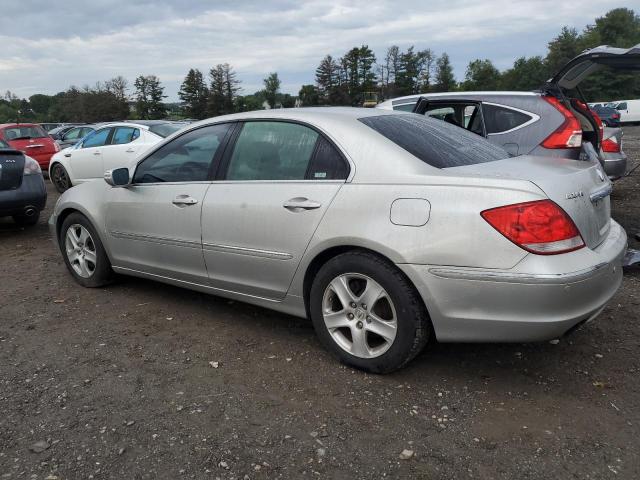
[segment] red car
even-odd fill
[[[13,148],[22,152],[37,161],[43,171],[47,171],[51,156],[61,149],[42,127],[36,124],[28,123],[0,124],[0,140],[3,140]]]

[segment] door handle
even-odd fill
[[[186,195],[179,195],[175,197],[172,201],[173,204],[179,206],[185,206],[194,205],[198,203],[198,200],[190,196],[185,194]]]
[[[135,151],[136,150],[130,148],[124,151],[127,153],[134,153]]]
[[[293,212],[296,212],[304,210],[311,210],[316,209],[321,207],[321,203],[311,200],[310,200],[305,197],[297,197],[287,200],[283,205],[283,207]]]
[[[66,157],[71,157],[72,156],[71,153],[67,153],[63,155]]]
[[[101,154],[98,150],[97,152],[93,152],[93,155],[100,155]]]

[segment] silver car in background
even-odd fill
[[[215,118],[191,125],[152,148],[136,165],[105,172],[105,181],[88,182],[65,192],[56,204],[49,224],[71,275],[86,288],[106,285],[115,273],[139,276],[243,301],[301,317],[310,317],[321,342],[344,363],[372,372],[388,372],[404,365],[421,351],[431,336],[442,342],[536,341],[555,338],[598,315],[622,283],[621,260],[626,249],[626,232],[610,216],[610,184],[597,162],[541,157],[510,158],[507,153],[479,136],[431,118],[403,112],[348,108],[314,108],[251,112]]]
[[[564,65],[539,91],[531,92],[504,91],[431,93],[401,97],[385,101],[375,108],[389,110],[403,110],[433,117],[458,126],[482,136],[505,149],[513,156],[528,155],[560,157],[599,160],[608,176],[613,179],[624,175],[626,168],[626,157],[619,155],[614,159],[603,151],[601,122],[589,108],[578,86],[593,73],[605,67],[622,70],[640,70],[640,45],[627,49],[602,46],[587,50]]]

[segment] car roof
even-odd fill
[[[120,126],[125,127],[136,127],[145,130],[149,130],[149,125],[142,124],[138,123],[121,121],[117,122],[110,122],[98,123],[85,126],[97,129],[105,127],[116,127]]]
[[[416,100],[420,97],[432,98],[445,97],[457,97],[480,96],[536,96],[541,94],[535,91],[464,91],[462,92],[445,92],[429,93],[415,94],[392,98],[378,104],[377,107],[382,107],[401,104],[403,100]]]
[[[40,124],[32,123],[7,123],[3,124],[0,124],[0,129],[3,128],[7,128],[12,127],[10,128],[17,127],[27,127],[40,126]]]

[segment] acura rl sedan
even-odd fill
[[[412,113],[350,108],[319,108],[251,112],[214,118],[187,127],[157,144],[131,166],[106,171],[104,180],[87,182],[63,193],[49,222],[71,276],[84,287],[99,287],[111,281],[114,273],[143,277],[243,301],[310,319],[323,345],[345,363],[370,372],[386,372],[402,367],[419,353],[431,337],[443,342],[523,342],[556,338],[598,315],[622,282],[621,261],[626,249],[626,233],[610,216],[610,183],[597,162],[547,157],[511,157],[502,148],[473,133],[432,118]]]

